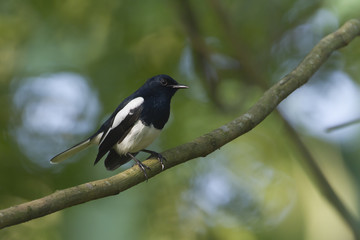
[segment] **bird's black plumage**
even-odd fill
[[[109,131],[107,135],[103,134],[104,138],[102,138],[99,146],[99,150],[96,158],[94,164],[96,164],[106,153],[110,151],[117,142],[121,142],[127,135],[130,131],[131,129],[134,125],[139,119],[144,107],[141,104],[140,106],[136,108],[131,111],[129,111],[129,113],[120,124],[111,130],[107,129],[107,131]]]
[[[124,99],[112,114],[102,125],[96,133],[84,141],[65,151],[57,155],[51,159],[51,163],[57,163],[93,144],[99,144],[99,150],[95,161],[95,165],[104,155],[108,154],[105,160],[105,165],[108,170],[113,170],[132,159],[144,170],[146,176],[145,170],[146,166],[140,163],[135,157],[139,151],[144,151],[150,153],[158,158],[162,163],[163,157],[159,154],[145,149],[157,136],[168,120],[170,112],[170,105],[171,99],[177,90],[183,88],[188,88],[187,86],[178,84],[174,79],[167,75],[157,75],[146,81],[145,84],[128,97]]]

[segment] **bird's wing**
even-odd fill
[[[143,104],[144,100],[142,97],[138,97],[128,102],[121,110],[119,110],[112,118],[111,126],[106,130],[101,138],[99,148],[98,154],[94,164],[96,164],[108,151],[112,149],[117,142],[121,142],[126,136],[134,125],[139,119],[141,113],[143,109]]]

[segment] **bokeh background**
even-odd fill
[[[48,164],[51,157],[93,133],[124,98],[154,75],[165,73],[192,88],[180,92],[173,98],[171,118],[160,138],[152,145],[151,149],[161,151],[189,141],[226,123],[247,110],[261,95],[264,90],[292,70],[319,40],[351,18],[359,18],[360,1],[351,0],[227,1],[214,0],[202,1],[178,0],[169,1],[85,0],[7,0],[0,3],[0,209],[41,197],[61,189],[110,176],[132,165],[131,163],[114,172],[107,172],[101,163],[93,167],[97,148],[92,148],[58,165]],[[360,149],[360,126],[356,123],[360,117],[360,42],[357,38],[347,47],[333,54],[308,84],[295,92],[282,103],[278,110],[253,130],[206,157],[188,162],[166,171],[152,179],[118,195],[76,206],[27,223],[1,230],[0,239],[89,239],[295,239],[354,239],[350,228],[336,209],[323,194],[293,137],[289,132],[284,120],[294,128],[351,214],[359,219]],[[326,129],[351,121],[355,123],[332,131]]]

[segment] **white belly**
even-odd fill
[[[117,153],[121,154],[122,155],[128,152],[133,153],[137,152],[145,148],[151,144],[159,135],[161,131],[157,129],[151,125],[150,126],[146,126],[139,120],[132,128],[126,137],[119,143],[117,143],[114,147]]]

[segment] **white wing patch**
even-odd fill
[[[138,107],[144,102],[144,98],[141,97],[137,97],[129,102],[129,103],[118,112],[115,117],[112,125],[105,134],[105,135],[100,143],[101,144],[106,138],[109,132],[116,127],[130,114],[132,114],[131,111],[132,110]]]
[[[115,128],[116,127],[129,115],[131,110],[136,108],[140,106],[144,101],[144,98],[140,97],[137,97],[129,102],[126,106],[117,113],[114,119],[113,124],[111,127],[111,128]]]

